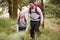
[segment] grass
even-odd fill
[[[11,19],[7,18],[0,18],[0,40],[24,40],[22,39],[26,40],[30,40],[30,35],[29,32],[30,34],[29,29],[27,32],[23,31],[19,32],[16,32],[16,20]],[[40,27],[40,30],[42,34],[40,35],[39,36],[39,37],[36,36],[36,40],[60,40],[60,32],[55,29],[54,28],[53,26],[47,23],[47,21],[43,22],[45,23],[45,28]],[[36,35],[38,34],[34,34]],[[30,30],[30,27],[29,28]]]
[[[9,34],[14,32],[15,30],[15,26],[16,22],[15,21],[17,20],[14,20],[6,18],[0,18],[0,32],[3,32]]]
[[[15,20],[8,18],[0,18],[0,40],[23,40],[25,32],[25,31],[20,32],[16,32],[16,20]]]
[[[24,36],[25,32],[23,31],[19,32],[16,33],[12,34],[11,33],[8,37],[8,40],[24,40]]]
[[[3,12],[4,11],[0,11],[0,16]]]
[[[40,28],[42,34],[39,37],[36,36],[37,40],[60,40],[60,32],[57,32],[57,31],[48,27],[43,29],[43,28]],[[30,36],[27,35],[30,35],[29,32],[26,33],[26,40],[30,40]],[[37,35],[37,34],[36,35]]]
[[[53,15],[45,15],[45,20],[47,18],[49,21],[58,25],[60,25],[60,18],[58,18]]]
[[[42,34],[40,38],[42,40],[60,40],[60,33],[59,35],[60,32],[58,32],[54,30],[47,28],[48,29],[44,29]]]
[[[48,19],[53,23],[54,23],[58,25],[60,25],[60,19],[58,18],[50,18],[52,19]]]
[[[41,29],[42,34],[39,37],[37,37],[37,40],[60,40],[60,32],[58,32],[49,28]],[[29,32],[28,32],[25,34],[24,31],[23,32],[14,33],[7,36],[6,36],[6,34],[3,34],[2,37],[0,37],[0,40],[3,39],[3,40],[23,40],[24,37],[25,37],[25,40],[30,40]],[[24,36],[24,34],[26,35]],[[1,36],[1,35],[0,35]]]

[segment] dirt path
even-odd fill
[[[55,23],[50,22],[50,20],[49,19],[45,19],[46,24],[50,26],[52,27],[50,28],[57,29],[55,30],[60,31],[60,25],[58,25]]]

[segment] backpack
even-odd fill
[[[42,10],[43,10],[43,8],[40,2],[39,2],[35,4],[36,8],[35,6],[35,12],[40,15],[37,10],[37,6],[38,7]],[[31,13],[31,8],[29,8],[29,13]]]
[[[37,5],[42,11],[43,9],[43,8],[40,2],[35,3],[36,7]]]

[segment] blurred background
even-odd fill
[[[27,6],[28,4],[28,0],[0,0],[0,40],[31,40],[30,39],[29,29],[27,32],[23,31],[19,32],[16,32],[16,24],[17,16],[18,12],[17,14],[17,9],[21,10],[23,6]],[[42,33],[38,38],[36,35],[36,40],[60,40],[60,0],[36,0],[38,3],[38,1],[41,2],[41,3],[43,6],[44,11],[43,9],[44,18],[44,28],[40,27],[40,29]],[[28,24],[30,23],[29,21]],[[29,27],[30,29],[30,24]],[[30,18],[29,17],[29,19],[30,19]],[[24,38],[25,39],[23,39],[23,38]]]

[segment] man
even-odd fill
[[[34,39],[34,35],[36,31],[38,33],[41,34],[40,30],[39,32],[39,27],[43,22],[43,15],[41,9],[37,6],[35,6],[34,2],[36,1],[34,0],[29,0],[29,5],[30,9],[29,7],[30,19],[31,17],[30,22],[30,27],[31,25],[30,34],[32,39]]]

